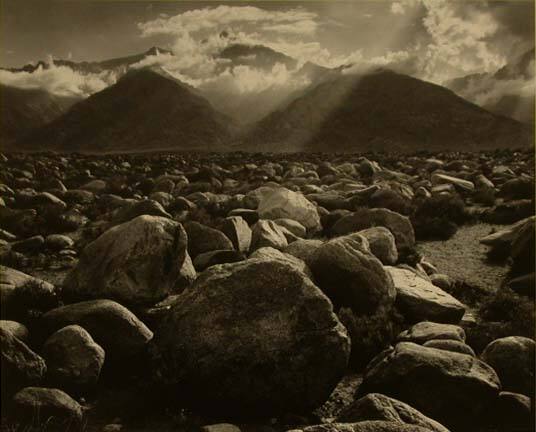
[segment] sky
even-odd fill
[[[165,1],[1,0],[1,30],[0,63],[3,67],[16,67],[52,58],[79,61],[103,60],[142,52],[153,46],[171,49],[175,55],[154,57],[150,62],[163,64],[178,77],[195,86],[214,86],[216,70],[219,74],[216,83],[229,82],[231,73],[236,91],[245,91],[245,84],[264,89],[276,82],[288,83],[292,73],[279,66],[267,75],[251,69],[225,70],[214,59],[214,54],[230,43],[262,44],[298,59],[301,65],[308,60],[327,67],[352,64],[350,71],[372,66],[386,66],[437,83],[469,74],[495,71],[534,45],[534,0],[486,1],[418,0],[331,1],[266,1],[244,2]],[[113,83],[115,78],[108,76],[80,77],[67,70],[58,68],[30,78],[33,85],[48,85],[52,82],[61,91],[89,94]],[[0,82],[15,85],[30,82],[25,75],[13,76],[2,70]],[[69,80],[67,91],[62,80]],[[228,37],[222,38],[223,31]]]

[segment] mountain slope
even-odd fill
[[[21,137],[33,128],[39,127],[59,117],[80,99],[76,97],[66,97],[54,95],[44,90],[38,89],[21,89],[0,84],[0,121],[2,129],[2,143],[9,142]]]
[[[258,123],[254,130],[243,139],[243,144],[247,150],[264,151],[304,151],[353,152],[375,150],[399,151],[432,150],[473,150],[508,147],[519,147],[531,143],[530,130],[519,122],[492,114],[466,101],[445,88],[404,75],[385,70],[379,70],[363,75],[346,75],[320,84],[307,92],[282,109],[273,113]]]
[[[220,149],[230,140],[232,133],[232,122],[224,115],[214,110],[210,104],[190,87],[174,79],[161,70],[145,68],[130,71],[114,85],[78,103],[67,113],[53,122],[37,130],[18,143],[19,148],[27,150],[54,150],[72,152],[96,152],[169,150],[210,150]]]
[[[528,124],[534,123],[535,118],[534,103],[534,70],[535,52],[534,48],[527,51],[494,73],[485,73],[468,75],[454,79],[446,83],[447,87],[463,97],[494,113],[506,116]]]

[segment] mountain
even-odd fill
[[[20,138],[30,130],[41,126],[59,117],[80,99],[76,97],[67,97],[54,95],[44,90],[38,89],[21,89],[0,84],[0,119],[2,127],[2,142],[3,144]]]
[[[262,45],[232,44],[223,49],[218,55],[219,58],[229,60],[233,66],[243,65],[257,68],[262,70],[269,71],[278,63],[285,65],[287,69],[295,69],[298,63],[297,60],[284,54]]]
[[[423,149],[432,150],[474,150],[509,147],[520,147],[532,143],[531,130],[517,121],[493,114],[463,99],[443,87],[384,69],[380,69],[363,75],[344,75],[322,83],[311,89],[283,108],[269,115],[258,123],[254,129],[240,140],[243,146],[250,151],[317,151],[334,152],[391,151],[409,152]]]
[[[153,47],[142,53],[129,56],[105,60],[103,61],[89,61],[76,62],[68,60],[54,59],[54,64],[57,66],[67,66],[75,71],[87,74],[90,73],[99,73],[105,71],[127,72],[128,67],[139,62],[149,56],[160,54],[171,54],[171,51],[156,47]],[[5,70],[12,72],[28,72],[32,73],[40,67],[46,69],[50,67],[49,63],[42,61],[40,61],[35,64],[28,64],[20,68],[6,68]]]
[[[68,112],[48,125],[38,129],[17,143],[17,147],[24,150],[54,150],[72,152],[86,152],[90,153],[124,151],[189,150],[221,150],[232,137],[233,130],[232,121],[224,115],[218,112],[192,88],[175,79],[162,70],[154,68],[144,68],[137,70],[131,70],[115,84],[95,94],[73,106]]]
[[[217,58],[227,60],[219,63],[216,69],[216,74],[221,74],[225,69],[229,69],[229,74],[237,74],[240,67],[247,68],[253,72],[242,77],[237,77],[236,80],[262,80],[280,73],[285,77],[286,81],[278,80],[261,91],[251,91],[237,92],[233,85],[228,86],[209,83],[200,89],[205,97],[219,110],[230,116],[241,125],[246,127],[258,121],[273,111],[300,96],[305,89],[312,85],[316,85],[328,78],[340,74],[339,70],[326,68],[309,62],[302,65],[295,59],[263,45],[247,45],[238,43],[229,45],[217,54]],[[284,67],[285,71],[276,71],[278,67]]]
[[[535,119],[534,100],[535,96],[534,77],[534,68],[535,52],[534,48],[527,51],[494,73],[473,74],[457,78],[447,82],[445,86],[467,99],[494,113],[506,116],[528,124],[533,124]]]

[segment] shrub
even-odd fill
[[[479,309],[479,321],[476,326],[467,329],[467,343],[473,347],[477,353],[481,352],[490,342],[496,339],[509,336],[523,336],[533,338],[535,337],[535,312],[532,300],[517,294],[509,288],[503,287],[483,301]]]
[[[439,195],[426,198],[417,202],[415,210],[411,217],[411,220],[415,230],[417,239],[438,239],[445,240],[453,236],[456,232],[459,225],[471,219],[465,209],[465,205],[462,199],[457,195]]]
[[[387,310],[382,310],[371,316],[357,316],[350,308],[341,308],[338,314],[339,318],[347,329],[351,340],[351,344],[350,367],[356,371],[360,371],[378,354],[390,345],[402,329],[403,323],[403,319],[394,308]]]
[[[489,297],[490,293],[485,289],[478,286],[472,285],[462,280],[455,280],[453,284],[448,288],[442,288],[447,292],[463,303],[467,305],[472,307],[476,307]]]

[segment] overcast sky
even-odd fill
[[[322,1],[309,2],[287,1],[247,2],[97,1],[54,1],[2,0],[2,29],[1,62],[3,66],[19,66],[52,56],[76,61],[105,59],[142,52],[154,45],[172,49],[179,56],[190,59],[193,66],[201,68],[195,61],[199,50],[222,43],[218,36],[224,29],[238,42],[264,44],[304,61],[310,60],[328,67],[345,63],[400,64],[409,72],[436,82],[470,73],[497,70],[509,60],[534,45],[534,0],[487,1],[411,0],[389,1]]]

